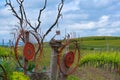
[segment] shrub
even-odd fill
[[[12,76],[11,74],[11,79],[9,80],[30,80],[30,79],[26,74],[25,76],[23,72],[13,72]]]

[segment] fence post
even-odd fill
[[[51,59],[50,68],[50,80],[57,80],[58,74],[58,63],[57,65],[58,56],[56,55],[60,54],[58,52],[58,47],[59,49],[61,45],[61,41],[55,40],[53,38],[50,42],[50,45],[52,49]]]

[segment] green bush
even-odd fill
[[[13,72],[12,76],[11,74],[11,79],[9,80],[30,80],[30,79],[27,75],[23,75],[25,74],[21,72]]]
[[[12,59],[2,59],[4,58],[0,59],[1,61],[1,63],[0,64],[4,67],[7,74],[7,77],[10,78],[10,75],[14,72],[16,68],[16,64],[15,60],[11,58]]]
[[[2,57],[9,56],[10,52],[9,48],[4,47],[0,47],[0,57]]]
[[[107,53],[105,52],[100,53],[102,54],[96,53],[89,53],[83,56],[82,57],[80,61],[80,66],[81,66],[86,63],[91,62],[92,62],[93,65],[95,65],[100,62],[102,63],[103,61],[104,64],[113,63],[115,64],[115,62],[118,66],[120,63],[120,53],[111,52]],[[113,66],[114,66],[114,65],[113,64]]]

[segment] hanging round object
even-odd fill
[[[23,54],[26,60],[33,60],[35,55],[35,49],[33,44],[28,42],[27,42],[24,47]]]
[[[60,30],[56,30],[56,35],[60,35]]]
[[[71,51],[66,54],[65,55],[64,61],[65,65],[65,66],[69,68],[74,62],[74,52]]]
[[[63,73],[65,75],[69,75],[76,71],[77,68],[79,63],[80,57],[80,53],[77,41],[72,40],[68,40],[68,41],[63,42],[63,46],[59,49],[58,62],[59,68],[62,74]]]

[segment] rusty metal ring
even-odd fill
[[[77,41],[68,41],[68,42],[65,42],[65,44],[60,48],[60,50],[59,50],[59,55],[58,55],[58,66],[59,66],[60,70],[64,75],[69,75],[72,74],[73,72],[75,72],[76,69],[77,69],[79,63],[79,60],[80,60],[80,52]],[[74,44],[75,45],[75,51],[73,52],[70,51],[70,53],[69,52],[67,54],[65,54],[62,56],[62,53],[63,51],[69,44]],[[74,63],[74,57],[75,57],[75,54],[78,54],[78,56],[77,56],[78,58],[77,58],[77,61],[75,65],[72,69],[70,68],[71,66]],[[67,60],[67,56],[69,58],[69,56],[71,56],[72,58],[71,58],[71,62],[70,62]],[[74,57],[73,56],[74,55]],[[69,54],[70,54],[70,55]],[[68,56],[69,55],[69,56]]]
[[[36,39],[38,44],[38,48],[35,53],[35,59],[36,57],[36,56],[40,50],[41,48],[41,44],[39,39],[33,32],[29,31]],[[41,52],[40,54],[42,54]]]
[[[74,62],[75,55],[73,51],[69,51],[69,52],[65,54],[64,62],[66,67],[69,68]]]
[[[33,44],[29,42],[27,42],[24,47],[23,52],[23,56],[24,54],[25,59],[29,61],[34,59],[35,53],[35,49]]]
[[[21,31],[20,34],[19,34],[15,44],[14,50],[15,54],[15,57],[17,61],[20,66],[20,67],[24,68],[22,64],[20,62],[18,57],[18,53],[17,48],[18,50],[18,45],[20,38],[24,35],[24,31]],[[27,32],[29,32],[34,36],[37,41],[39,47],[38,48],[36,52],[35,51],[35,56],[33,57],[36,57],[36,54],[39,52],[41,45],[39,41],[39,39],[35,34],[30,31]]]

